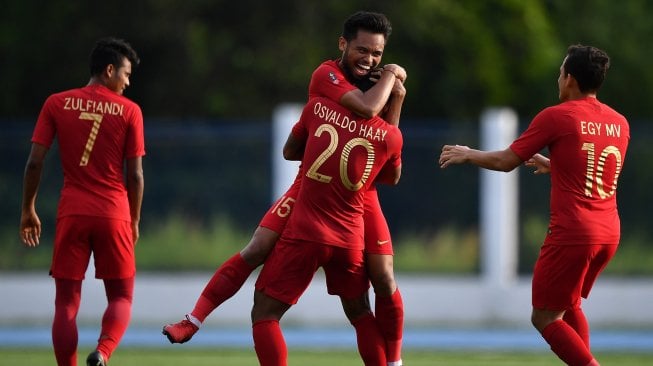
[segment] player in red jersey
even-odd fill
[[[596,98],[609,66],[609,57],[605,52],[590,46],[574,45],[569,47],[560,69],[558,80],[560,104],[542,110],[532,121],[527,130],[504,151],[483,152],[456,145],[444,145],[439,162],[443,169],[452,164],[471,163],[487,169],[506,171],[512,170],[523,162],[536,168],[536,173],[551,173],[550,218],[549,228],[534,269],[532,284],[532,323],[558,356],[569,365],[586,366],[599,365],[590,351],[588,322],[581,308],[581,298],[587,298],[596,279],[616,252],[620,237],[620,222],[616,201],[617,182],[623,166],[630,135],[628,122],[623,116]],[[549,159],[537,153],[546,147],[550,152]]]
[[[322,96],[336,101],[358,115],[368,118],[378,115],[384,106],[386,100],[391,97],[390,109],[384,115],[385,120],[397,126],[405,92],[403,85],[407,75],[403,68],[395,64],[383,65],[375,87],[364,93],[354,85],[365,79],[371,70],[377,69],[380,65],[386,41],[392,30],[386,17],[379,13],[359,12],[349,17],[344,25],[343,33],[339,40],[339,48],[342,52],[341,59],[324,61],[313,73],[309,86],[309,98]],[[375,315],[386,342],[387,361],[389,366],[402,366],[401,351],[403,329],[403,300],[394,278],[393,263],[393,250],[389,228],[380,206],[376,188],[373,184],[366,193],[365,205],[365,261],[375,294]]]
[[[92,252],[94,258],[96,278],[103,279],[108,303],[102,321],[101,331],[96,349],[87,357],[87,365],[106,365],[125,332],[130,320],[135,271],[134,246],[139,236],[139,224],[144,185],[141,157],[145,155],[142,112],[139,106],[122,95],[128,86],[132,70],[140,61],[135,51],[123,39],[105,38],[97,42],[90,56],[91,78],[87,86],[51,95],[43,105],[33,133],[31,150],[25,169],[20,234],[23,244],[32,247],[39,245],[41,223],[35,208],[37,192],[46,155],[56,136],[63,170],[64,182],[59,202],[53,256],[50,273],[55,280],[56,294],[52,335],[55,355],[58,365],[76,365],[78,336],[76,318],[80,303],[82,282]]]
[[[378,177],[389,184],[397,184],[400,175],[402,138],[399,129],[376,117],[366,121],[331,100],[324,98],[312,98],[306,106],[299,121],[294,128],[284,148],[284,157],[293,157],[301,150],[306,174],[302,176],[297,200],[282,236],[267,259],[257,281],[252,312],[253,334],[256,353],[261,365],[287,365],[287,350],[279,323],[282,316],[299,298],[310,283],[315,272],[320,267],[324,268],[329,293],[340,297],[349,319],[360,319],[361,324],[355,324],[358,339],[376,345],[376,352],[361,355],[366,365],[386,365],[385,342],[366,303],[369,283],[364,263],[364,224],[363,220],[365,192]]]
[[[367,117],[378,115],[387,103],[387,108],[383,114],[386,121],[398,126],[401,108],[406,91],[402,84],[406,77],[406,71],[398,65],[388,65],[378,70],[386,41],[391,32],[390,23],[384,15],[376,13],[358,12],[347,19],[338,44],[343,56],[337,60],[325,62],[314,71],[309,86],[309,97],[322,96],[338,102],[360,116]],[[212,311],[238,291],[253,270],[262,264],[283,231],[297,196],[299,177],[303,176],[301,168],[296,180],[286,193],[280,198],[264,216],[247,246],[220,266],[204,289],[192,312],[181,322],[164,326],[163,332],[173,344],[189,341],[205,319]],[[403,303],[394,279],[392,257],[393,252],[388,226],[381,210],[376,191],[373,185],[366,195],[365,223],[366,241],[366,258],[369,274],[377,296],[375,312],[387,343],[389,366],[401,366],[401,343],[403,327]],[[371,86],[367,82],[373,70],[377,70],[374,74],[376,80]]]

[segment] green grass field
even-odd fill
[[[184,365],[202,366],[207,365],[244,366],[254,366],[258,364],[253,350],[245,349],[234,349],[170,348],[163,349],[155,348],[120,348],[111,360],[110,365],[127,366],[179,366]],[[404,351],[404,363],[408,366],[432,366],[436,365],[457,366],[512,366],[522,365],[537,366],[562,365],[563,363],[551,353],[544,350],[540,352],[521,352],[459,351]],[[321,350],[317,351],[290,349],[289,354],[289,366],[358,366],[362,365],[357,352],[344,350]],[[46,365],[55,363],[52,351],[46,348],[0,348],[0,364],[9,366]],[[651,353],[597,353],[596,356],[602,366],[632,366],[653,365],[653,349]],[[91,350],[80,349],[79,365],[84,365],[86,353]]]

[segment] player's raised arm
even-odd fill
[[[381,113],[392,93],[396,81],[404,82],[406,76],[406,72],[400,65],[394,65],[382,69],[378,80],[375,85],[365,92],[358,89],[351,90],[343,95],[340,100],[340,104],[363,118],[371,118]]]
[[[406,90],[403,82],[398,79],[395,82],[393,89],[385,108],[382,112],[382,117],[390,124],[398,127],[401,115],[401,111],[406,94]]]

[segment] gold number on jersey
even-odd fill
[[[340,171],[341,181],[348,190],[355,191],[361,189],[369,177],[374,163],[374,147],[369,141],[363,138],[354,138],[347,143],[344,147],[341,155],[340,166]],[[358,182],[354,183],[349,179],[347,166],[348,166],[349,157],[351,150],[357,146],[363,146],[367,151],[367,160],[365,168],[360,180]]]
[[[338,142],[338,135],[336,129],[332,125],[322,124],[318,128],[315,132],[314,136],[319,137],[321,136],[323,132],[327,132],[330,136],[330,142],[326,149],[322,152],[307,171],[306,176],[310,178],[318,181],[324,183],[328,183],[332,180],[331,176],[321,174],[317,172],[321,165],[335,152]]]
[[[363,138],[354,138],[347,142],[344,147],[340,157],[340,176],[342,184],[349,190],[354,191],[361,189],[369,177],[374,163],[375,154],[373,145],[367,140]],[[306,176],[323,183],[329,183],[332,179],[332,177],[318,172],[319,168],[323,165],[326,160],[334,154],[338,144],[338,135],[336,129],[332,125],[326,124],[321,124],[313,136],[320,137],[324,131],[330,135],[330,142],[326,149],[322,152],[307,171]],[[351,152],[356,146],[363,146],[367,151],[367,160],[365,168],[360,180],[357,182],[351,182],[348,175],[348,168],[349,156]]]
[[[82,112],[79,117],[79,119],[84,120],[88,120],[93,121],[93,125],[90,132],[88,139],[85,146],[84,152],[80,161],[80,166],[87,166],[89,161],[100,126],[103,118],[103,115],[95,113]]]
[[[614,146],[608,146],[602,150],[598,160],[598,164],[596,168],[596,174],[594,174],[595,156],[595,147],[594,143],[583,143],[582,150],[587,151],[587,164],[585,190],[585,195],[591,198],[594,181],[597,186],[597,191],[601,199],[605,199],[610,197],[615,194],[618,179],[621,170],[622,162],[622,157],[618,148]],[[611,185],[612,189],[606,193],[603,181],[603,173],[605,168],[606,160],[610,155],[614,155],[616,164],[614,178]]]
[[[284,194],[278,201],[276,205],[272,208],[272,212],[277,214],[280,217],[286,217],[291,213],[292,209],[292,205],[295,201],[296,200],[290,197],[286,197]]]

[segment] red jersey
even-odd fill
[[[91,85],[82,88],[74,89],[51,95],[46,101],[39,115],[31,141],[45,146],[49,148],[57,136],[64,178],[64,182],[59,203],[57,217],[80,215],[104,217],[131,221],[129,205],[123,172],[125,160],[145,155],[142,111],[137,104],[101,85]]]
[[[378,116],[367,120],[358,117],[334,101],[324,98],[313,98],[306,105],[299,121],[293,128],[292,133],[295,138],[307,141],[302,162],[304,171],[297,200],[283,235],[286,239],[307,241],[359,250],[363,250],[364,224],[363,226],[364,195],[383,166],[397,167],[400,163],[400,157],[403,140],[398,128],[388,124]]]
[[[554,244],[618,244],[620,236],[620,221],[617,208],[616,195],[617,181],[623,166],[630,135],[628,121],[620,114],[591,96],[584,99],[569,101],[544,109],[535,117],[526,131],[509,147],[524,161],[545,147],[548,147],[551,165],[550,223],[545,243]]]
[[[316,97],[324,97],[339,103],[342,96],[348,92],[358,88],[347,80],[342,70],[338,65],[339,60],[327,60],[320,65],[313,73],[309,85],[309,99]],[[369,190],[372,191],[376,191],[376,186],[372,185]]]
[[[308,93],[309,99],[316,97],[324,97],[339,103],[342,96],[348,92],[358,88],[347,80],[343,72],[338,65],[338,60],[329,60],[322,63],[313,73],[310,80]]]

